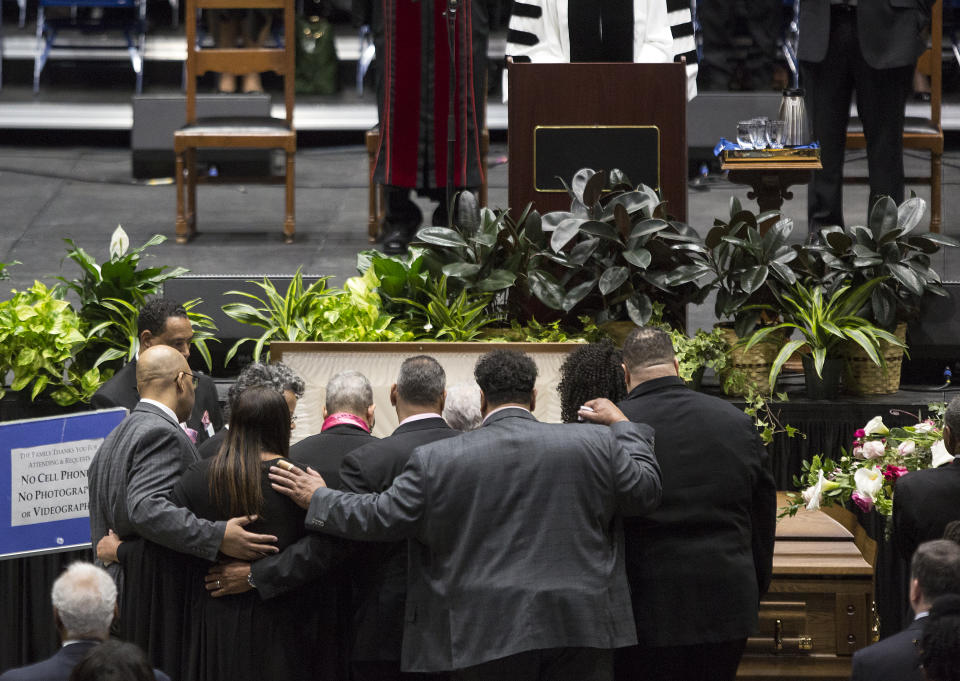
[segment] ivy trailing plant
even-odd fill
[[[418,232],[417,239],[423,243],[425,265],[438,276],[445,273],[455,285],[475,291],[504,293],[495,302],[506,306],[510,316],[525,322],[535,317],[542,322],[570,321],[586,313],[599,324],[618,320],[644,324],[650,318],[653,299],[666,300],[671,311],[678,311],[685,302],[700,301],[707,294],[691,281],[673,285],[667,279],[677,267],[690,263],[689,252],[704,249],[694,229],[668,218],[655,192],[643,184],[633,189],[624,175],[616,170],[608,174],[587,169],[578,172],[568,187],[572,209],[539,216],[529,205],[515,221],[506,213],[483,209],[470,228],[425,227]]]
[[[0,303],[0,378],[13,371],[10,389],[14,391],[30,390],[31,401],[45,391],[62,407],[80,401],[88,401],[101,383],[100,371],[95,367],[84,370],[75,360],[75,354],[90,340],[82,329],[83,323],[58,288],[50,289],[38,281],[26,291],[14,292],[13,297]],[[0,384],[0,398],[6,392]]]
[[[165,242],[166,236],[155,235],[141,246],[131,249],[128,235],[119,225],[111,236],[108,259],[101,264],[90,254],[70,239],[64,239],[68,246],[67,257],[80,267],[81,276],[73,279],[58,277],[61,287],[75,294],[80,305],[78,313],[89,341],[76,359],[81,366],[91,368],[107,365],[107,376],[124,361],[131,361],[139,350],[137,319],[140,309],[147,299],[158,294],[164,282],[188,272],[185,268],[164,266],[154,267],[141,267],[146,248]],[[213,368],[206,342],[214,337],[215,325],[210,317],[191,311],[201,301],[197,299],[183,304],[194,328],[193,344],[207,364],[208,370]]]

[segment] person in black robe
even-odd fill
[[[217,598],[210,596],[204,588],[205,565],[195,574],[189,598],[191,615],[188,678],[200,681],[281,679],[285,681],[313,681],[318,678],[314,656],[315,618],[320,607],[308,589],[300,589],[264,602],[255,591]],[[229,432],[225,445],[215,457],[198,462],[186,472],[174,489],[173,500],[191,510],[199,517],[214,520],[240,515],[257,515],[257,520],[249,526],[276,536],[280,550],[294,543],[305,534],[304,512],[288,499],[272,490],[267,474],[270,464],[294,465],[287,460],[291,419],[284,396],[269,387],[254,387],[243,392],[232,405]]]
[[[480,160],[480,133],[484,128],[490,0],[355,0],[354,9],[358,22],[372,24],[377,57],[377,81],[380,145],[376,153],[375,181],[385,187],[386,214],[383,229],[383,251],[402,254],[423,218],[420,210],[410,197],[411,189],[440,203],[432,223],[446,225],[447,154],[450,71],[454,71],[454,131],[453,186],[458,189],[479,187],[486,171]],[[448,11],[454,6],[452,52],[448,48]]]

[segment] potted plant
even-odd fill
[[[914,232],[925,211],[926,201],[917,197],[909,198],[898,207],[892,199],[885,197],[875,203],[866,226],[854,225],[849,227],[829,226],[820,229],[818,243],[804,247],[799,263],[809,277],[829,291],[846,282],[854,286],[876,278],[883,279],[873,290],[860,315],[899,338],[899,345],[882,344],[879,351],[885,359],[884,367],[877,367],[852,343],[843,348],[848,361],[847,386],[860,394],[882,394],[896,392],[899,386],[899,378],[908,322],[918,318],[922,301],[926,295],[946,295],[939,276],[931,266],[931,256],[942,247],[960,246],[960,242],[946,235]]]
[[[881,339],[894,345],[902,343],[893,335],[856,314],[865,304],[874,290],[884,279],[877,278],[853,287],[844,284],[828,296],[820,286],[808,287],[798,282],[787,292],[777,294],[778,306],[764,305],[764,309],[781,314],[784,321],[774,325],[759,328],[743,341],[747,350],[771,334],[799,332],[800,337],[786,341],[775,358],[769,372],[769,385],[772,390],[783,365],[795,351],[806,345],[810,352],[803,360],[808,396],[815,399],[834,399],[839,389],[839,380],[844,361],[838,351],[844,341],[851,341],[860,346],[873,362],[882,365],[883,359],[878,350]]]
[[[632,188],[620,172],[604,173],[586,169],[579,171],[570,184],[571,210],[540,215],[528,207],[516,222],[505,212],[481,211],[476,230],[463,228],[427,227],[418,231],[427,265],[439,275],[448,274],[451,284],[477,291],[503,293],[502,301],[511,316],[526,321],[535,317],[541,321],[574,320],[585,313],[601,324],[612,320],[645,324],[651,316],[653,300],[661,299],[679,323],[681,307],[690,300],[699,300],[707,294],[691,283],[671,284],[667,278],[676,268],[690,262],[689,252],[704,248],[694,229],[667,218],[655,191],[642,185]]]
[[[763,390],[769,369],[782,344],[782,337],[776,334],[765,334],[762,341],[747,347],[737,342],[761,326],[769,326],[779,320],[775,305],[777,295],[798,281],[792,266],[798,251],[787,243],[795,225],[775,211],[756,214],[743,209],[736,198],[731,198],[729,220],[716,219],[705,240],[705,249],[690,251],[691,263],[677,268],[667,281],[674,285],[692,282],[703,289],[716,291],[715,315],[731,348],[730,369],[740,371]]]

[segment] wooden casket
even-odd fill
[[[795,517],[780,520],[777,527],[772,585],[760,605],[758,636],[750,638],[736,678],[756,681],[777,680],[835,679],[839,681],[849,679],[853,652],[873,642],[873,579],[876,545],[858,524],[852,514],[840,508],[826,508],[820,511],[801,510]],[[785,506],[786,498],[780,493],[777,507]]]

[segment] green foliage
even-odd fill
[[[63,239],[68,245],[67,257],[75,262],[81,269],[81,277],[69,280],[58,276],[63,288],[76,294],[80,304],[79,315],[89,342],[76,359],[84,367],[95,368],[105,363],[110,367],[117,368],[123,359],[132,360],[140,349],[137,331],[137,317],[140,309],[148,298],[159,293],[163,282],[188,272],[185,268],[155,267],[141,267],[141,260],[146,249],[166,241],[166,236],[156,235],[138,248],[129,249],[129,240],[124,230],[118,226],[111,236],[108,260],[101,264],[92,256],[70,239]],[[206,342],[213,337],[214,325],[210,318],[190,311],[200,300],[183,303],[194,327],[194,344],[210,369],[212,364]]]
[[[326,289],[327,276],[308,286],[304,286],[302,268],[298,268],[285,293],[281,294],[269,279],[248,282],[258,285],[263,292],[263,297],[241,291],[230,291],[226,294],[239,296],[253,302],[227,303],[222,310],[235,320],[264,330],[260,335],[240,339],[231,347],[226,356],[227,363],[244,343],[254,342],[253,359],[258,362],[271,341],[356,341],[411,340],[413,335],[393,323],[393,317],[382,312],[380,296],[375,292],[379,282],[373,270],[368,270],[363,277],[354,277],[347,280],[343,289]]]
[[[506,212],[480,211],[479,224],[454,228],[427,227],[419,231],[417,237],[423,244],[425,263],[435,276],[448,275],[453,286],[479,292],[503,292],[509,315],[523,323],[535,318],[548,323],[558,319],[567,321],[586,313],[598,323],[628,319],[643,325],[651,315],[653,299],[669,300],[672,310],[678,310],[685,302],[702,299],[705,292],[693,284],[670,285],[667,277],[679,266],[690,262],[688,252],[704,248],[695,231],[681,223],[668,220],[655,191],[643,185],[632,189],[620,172],[611,171],[609,189],[606,173],[585,169],[578,172],[568,188],[572,201],[571,210],[540,215],[529,207],[514,222]]]
[[[493,298],[492,293],[469,293],[465,288],[455,295],[448,294],[447,284],[448,276],[444,275],[437,281],[429,279],[421,290],[427,299],[426,303],[406,298],[396,298],[395,301],[410,306],[411,311],[417,311],[426,321],[422,324],[416,321],[416,329],[421,328],[437,340],[464,341],[474,340],[479,334],[481,328],[500,319],[485,313]]]
[[[100,373],[96,367],[82,370],[73,362],[74,354],[89,341],[82,329],[82,322],[57,288],[49,289],[38,281],[26,291],[15,292],[11,299],[0,303],[0,376],[13,372],[11,391],[30,390],[31,401],[46,390],[57,403],[64,406],[80,401],[88,401],[100,384]],[[0,386],[0,397],[5,392]]]
[[[829,291],[846,282],[854,286],[879,278],[884,278],[872,292],[863,316],[882,328],[893,329],[898,321],[906,321],[918,315],[921,300],[925,294],[946,295],[939,276],[931,267],[931,257],[942,247],[960,247],[960,241],[942,234],[914,232],[926,209],[925,201],[914,196],[898,206],[887,196],[874,203],[867,226],[855,225],[845,228],[838,226],[823,227],[819,233],[822,243],[806,246],[801,255],[801,264],[814,280]]]
[[[780,332],[787,335],[797,330],[801,337],[788,340],[780,350],[771,367],[769,381],[772,390],[783,365],[796,350],[805,345],[810,347],[817,373],[821,375],[824,362],[843,341],[853,341],[863,349],[874,363],[882,366],[884,359],[878,350],[881,339],[901,348],[903,344],[894,335],[875,326],[856,314],[869,300],[872,290],[883,280],[873,279],[854,288],[844,284],[828,297],[820,285],[809,288],[797,282],[788,293],[778,294],[779,302],[778,306],[761,306],[781,311],[786,321],[758,329],[742,342],[746,351],[772,333]]]
[[[713,369],[718,376],[729,364],[729,346],[720,329],[716,327],[710,334],[701,329],[691,337],[678,329],[670,329],[671,339],[679,366],[679,375],[686,382],[692,381],[695,373],[701,369],[708,367]]]
[[[6,280],[10,278],[6,268],[10,266],[21,264],[19,261],[12,261],[14,262],[6,263],[0,262],[0,280]]]
[[[742,209],[738,200],[732,198],[729,222],[717,219],[706,237],[704,250],[692,250],[689,254],[692,262],[678,267],[667,280],[671,285],[694,283],[706,290],[717,289],[715,312],[718,321],[732,319],[738,336],[746,337],[762,320],[762,309],[755,305],[773,303],[779,293],[796,283],[797,277],[791,266],[799,251],[787,243],[793,228],[793,220],[783,219],[777,211],[758,214]],[[777,310],[770,309],[774,319]]]

